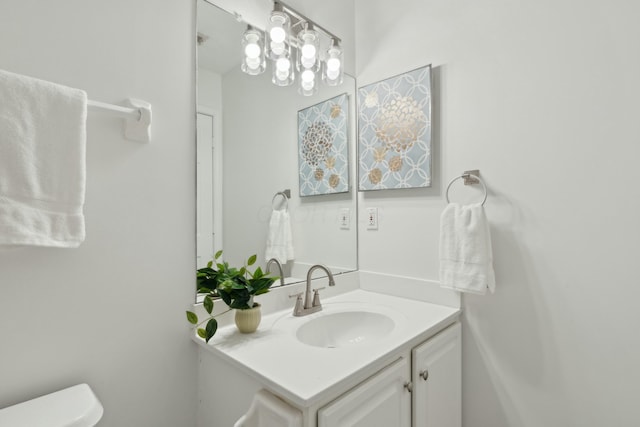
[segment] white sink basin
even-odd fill
[[[395,327],[394,321],[385,314],[365,311],[348,311],[325,314],[321,315],[305,323],[296,330],[296,337],[300,342],[312,346],[326,348],[341,348],[366,343],[371,343],[388,335]]]

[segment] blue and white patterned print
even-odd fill
[[[298,116],[298,148],[300,196],[310,196],[314,195],[349,192],[349,184],[348,137],[348,98],[346,93],[299,111]]]
[[[358,89],[359,163],[359,190],[365,190],[426,187],[431,185],[431,65],[420,68]]]

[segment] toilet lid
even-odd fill
[[[94,427],[103,415],[103,407],[91,389],[87,384],[80,384],[75,386],[8,407],[0,410],[0,426],[23,427]]]
[[[288,427],[302,427],[302,412],[298,409],[293,407],[269,392],[265,390],[260,390],[254,396],[248,412],[239,419],[234,425],[234,427],[267,427],[271,426]]]

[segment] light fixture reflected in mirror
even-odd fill
[[[274,10],[270,16],[266,28],[268,57],[275,61],[290,51],[289,37],[291,32],[289,16],[281,10]]]
[[[336,40],[332,38],[331,44],[326,54],[326,59],[323,64],[323,71],[322,78],[325,83],[330,86],[336,86],[342,84],[344,72],[343,61],[343,52]]]
[[[319,34],[314,30],[306,25],[304,29],[300,31],[297,37],[298,54],[297,65],[300,75],[299,87],[298,89],[299,93],[305,96],[310,96],[317,93],[317,86],[316,77],[317,73],[320,69],[320,61],[318,57],[319,51]]]
[[[309,69],[305,69],[307,70],[302,71],[300,75],[299,93],[305,96],[310,96],[317,93],[316,74],[313,70]]]
[[[266,39],[267,57],[271,60],[272,66],[272,82],[278,86],[288,86],[294,83],[295,77],[295,72],[292,61],[291,54],[291,47],[289,38],[291,31],[291,21],[288,15],[283,11],[281,6],[275,4],[274,9],[269,18],[266,29]]]
[[[297,37],[298,53],[298,66],[300,71],[307,70],[318,71],[320,67],[320,62],[318,57],[319,51],[319,34],[312,28],[306,25],[305,28],[299,32]]]
[[[289,86],[294,83],[295,77],[295,72],[293,64],[288,54],[287,55],[283,55],[274,61],[274,65],[272,67],[272,81],[275,85],[280,86]]]
[[[264,40],[262,32],[250,26],[249,26],[242,36],[243,61],[241,67],[242,71],[250,75],[259,75],[265,71],[265,63]]]
[[[328,86],[336,86],[342,83],[344,70],[343,55],[339,38],[280,1],[275,0],[273,10],[268,19],[264,34],[255,28],[249,27],[243,36],[244,59],[241,70],[250,75],[257,75],[265,71],[265,58],[268,58],[272,69],[272,82],[278,86],[288,86],[294,83],[296,69],[299,75],[298,92],[303,95],[308,96],[317,93],[320,78]],[[322,35],[330,45],[326,51],[321,51]],[[292,51],[294,47],[296,52],[295,65]],[[300,28],[296,34],[296,28]]]

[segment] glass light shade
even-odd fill
[[[300,71],[307,69],[318,71],[320,70],[320,61],[318,57],[319,47],[319,36],[317,32],[311,29],[303,29],[298,35],[298,50],[297,66]]]
[[[263,73],[265,70],[265,65],[264,38],[261,32],[252,28],[248,28],[243,35],[242,40],[242,46],[244,54],[243,60],[241,67],[242,71],[251,75],[257,75]]]
[[[279,11],[273,11],[268,19],[266,31],[267,37],[267,56],[271,59],[275,60],[281,56],[290,53],[289,39],[290,29],[290,18],[285,12]]]
[[[304,69],[300,74],[298,92],[305,96],[310,96],[316,93],[318,89],[317,86],[316,72],[310,69]]]
[[[293,63],[287,55],[284,55],[274,61],[272,65],[272,81],[275,85],[280,86],[288,86],[294,83],[295,77],[295,68]]]
[[[342,84],[344,71],[343,58],[343,53],[341,48],[333,42],[327,51],[326,56],[326,60],[324,61],[322,78],[325,84],[332,86],[336,86]]]

